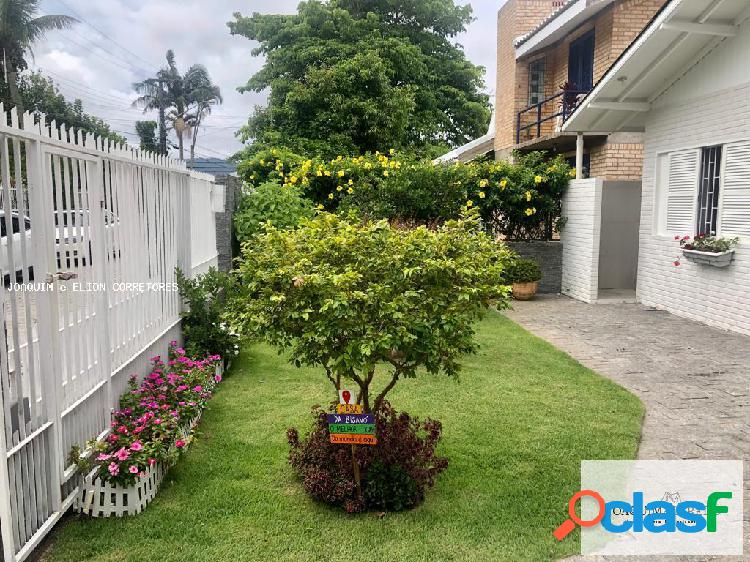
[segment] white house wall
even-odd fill
[[[667,233],[657,228],[656,185],[659,154],[750,139],[750,83],[747,72],[747,62],[750,57],[750,31],[747,24],[736,38],[725,41],[691,70],[662,97],[648,116],[645,139],[642,209],[637,297],[643,304],[665,309],[678,315],[701,321],[722,328],[750,334],[750,239],[745,239],[737,250],[735,263],[724,269],[694,264],[683,259],[673,233]],[[678,257],[682,264],[677,268],[673,263]]]
[[[563,216],[567,221],[561,232],[563,250],[562,293],[576,299],[590,303],[595,302],[598,294],[598,276],[601,221],[602,179],[572,180],[563,201]]]

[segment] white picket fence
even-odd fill
[[[212,176],[188,172],[182,163],[112,144],[44,120],[25,113],[22,128],[15,110],[6,113],[0,104],[0,224],[3,228],[0,249],[0,267],[11,283],[0,290],[4,337],[0,352],[0,538],[5,562],[19,562],[25,559],[75,499],[81,478],[67,460],[71,448],[101,434],[109,424],[110,414],[130,374],[123,368],[179,324],[180,301],[174,286],[176,265],[185,271],[204,270],[217,262],[214,221],[216,192]],[[197,256],[190,250],[194,242],[200,248]],[[12,283],[17,277],[25,290]]]

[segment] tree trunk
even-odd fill
[[[190,150],[190,160],[194,162],[195,154],[195,148],[197,140],[197,136],[200,125],[200,118],[196,122],[192,132],[192,138]]]
[[[159,111],[159,150],[161,154],[166,155],[167,153],[167,139],[166,118],[164,104],[160,104]]]
[[[183,136],[184,132],[180,130],[178,131],[177,131],[179,150],[179,160],[182,161],[184,160],[184,143]]]
[[[23,128],[23,116],[24,110],[23,101],[18,88],[18,75],[17,70],[13,67],[11,67],[8,72],[8,85],[10,97],[18,112],[19,123]]]

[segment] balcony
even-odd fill
[[[523,109],[517,114],[516,133],[516,144],[540,138],[558,131],[560,126],[574,111],[582,99],[588,94],[589,90],[562,89],[553,95]]]

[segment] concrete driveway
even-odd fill
[[[750,337],[726,332],[636,304],[589,305],[563,297],[542,296],[531,302],[514,302],[514,310],[506,312],[508,316],[534,334],[548,341],[586,366],[611,379],[640,397],[646,408],[639,459],[750,459]],[[745,461],[745,560],[750,554],[750,527],[748,520],[750,469]]]

